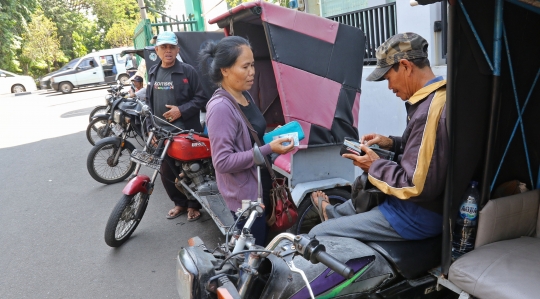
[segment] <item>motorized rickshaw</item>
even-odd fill
[[[372,242],[366,244],[383,256],[404,279],[360,298],[417,298],[435,296],[433,292],[444,288],[453,291],[453,295],[444,294],[445,298],[537,298],[540,293],[540,190],[535,190],[522,193],[514,188],[497,188],[514,179],[524,183],[528,189],[540,189],[540,136],[538,130],[540,62],[538,51],[540,44],[540,0],[507,0],[467,1],[450,1],[449,14],[447,97],[446,107],[451,148],[444,203],[443,232],[440,237],[422,241]],[[362,38],[355,39],[345,34],[354,31],[342,25],[313,19],[305,14],[283,10],[260,1],[242,4],[210,22],[218,24],[229,35],[241,35],[249,38],[253,46],[260,76],[275,77],[280,102],[284,119],[279,119],[280,113],[266,115],[270,124],[274,115],[276,124],[294,120],[309,122],[304,128],[308,133],[302,148],[292,155],[289,164],[276,160],[274,166],[277,171],[290,178],[296,200],[302,208],[304,197],[311,189],[302,184],[325,179],[326,168],[314,163],[333,158],[332,149],[344,136],[354,137],[360,89],[360,78],[355,82],[355,68],[361,69]],[[452,231],[464,191],[471,180],[479,181],[481,190],[480,213],[474,250],[452,262]],[[341,73],[338,100],[326,93],[332,88],[323,81]],[[196,272],[182,274],[178,271],[178,281],[191,276],[190,284],[200,278]],[[343,43],[349,45],[338,55],[324,56]],[[276,103],[272,97],[263,99],[262,112]],[[325,115],[318,113],[330,107],[328,102],[335,103],[336,109]],[[353,122],[342,116],[342,111],[352,111]],[[309,298],[308,292],[298,292],[293,298]],[[333,116],[332,124],[322,124],[318,118],[329,120]],[[179,254],[178,261],[185,264],[187,256]],[[351,131],[333,130],[343,124]],[[297,181],[314,174],[318,176],[307,181]],[[290,276],[280,287],[284,290],[291,280]],[[419,4],[427,4],[439,1],[425,0]],[[348,61],[355,51],[357,60]],[[330,298],[327,292],[316,296]],[[416,292],[420,286],[425,291],[421,294]],[[361,284],[363,280],[358,279],[351,283]],[[382,280],[378,288],[388,282]],[[297,228],[294,232],[305,232]]]
[[[299,221],[292,229],[297,233],[306,232],[321,220],[308,198],[310,191],[324,190],[333,204],[347,201],[350,197],[351,185],[355,177],[355,168],[350,161],[341,157],[339,153],[344,137],[359,138],[357,129],[363,56],[357,54],[356,49],[363,49],[365,36],[360,29],[304,13],[306,19],[297,25],[283,17],[293,10],[262,2],[260,6],[249,4],[235,9],[231,17],[223,16],[215,19],[224,30],[219,32],[176,32],[180,48],[180,60],[193,66],[198,72],[208,98],[216,88],[201,70],[198,52],[210,40],[216,40],[233,33],[245,37],[250,41],[255,57],[255,81],[250,93],[266,119],[269,130],[294,120],[300,123],[305,135],[296,151],[275,158],[273,169],[280,175],[286,177],[299,213]],[[199,201],[224,235],[234,221],[223,200],[216,190],[215,180],[210,172],[204,175],[204,186],[212,186],[202,191],[191,181],[179,180],[178,186],[191,198]],[[160,61],[152,47],[147,47],[143,50],[133,51],[145,59],[147,69]],[[265,14],[264,27],[261,17],[262,8],[269,8]],[[315,25],[317,30],[311,31]]]

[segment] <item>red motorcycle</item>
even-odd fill
[[[112,247],[117,247],[123,244],[133,233],[143,217],[160,168],[166,154],[175,159],[175,165],[169,165],[176,174],[176,186],[187,195],[189,200],[198,200],[220,227],[223,232],[233,224],[234,220],[218,190],[214,170],[211,159],[210,144],[208,137],[203,134],[178,128],[179,132],[172,132],[164,129],[157,125],[154,119],[161,119],[151,113],[148,107],[141,102],[142,108],[138,113],[141,119],[146,118],[151,122],[148,139],[143,150],[134,150],[131,155],[131,160],[137,163],[132,177],[124,188],[122,197],[113,210],[108,220],[105,230],[105,242]],[[154,169],[152,177],[138,173],[142,165]]]

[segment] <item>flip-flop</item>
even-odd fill
[[[322,207],[322,203],[323,201],[329,203],[329,201],[322,196],[317,196],[317,203],[316,205],[314,199],[313,195],[310,195],[311,201],[313,206],[317,211],[322,222],[326,221],[326,219],[324,219],[324,216]]]
[[[169,219],[174,219],[186,213],[188,211],[183,210],[185,211],[181,211],[175,215],[171,216],[167,214],[166,218]]]
[[[200,217],[201,219],[202,214],[199,210],[199,215],[193,218],[189,218],[189,214],[188,217],[188,221],[191,222],[198,220]]]

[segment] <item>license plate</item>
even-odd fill
[[[137,163],[140,163],[144,165],[154,169],[159,170],[162,162],[162,159],[156,156],[140,150],[134,150],[131,155],[131,160]]]
[[[115,135],[119,136],[123,133],[124,129],[123,128],[120,124],[116,124],[116,125],[112,127],[112,129],[115,134]]]

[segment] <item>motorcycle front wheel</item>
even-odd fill
[[[109,218],[105,230],[105,235],[104,235],[106,244],[112,247],[119,247],[128,239],[135,230],[142,218],[146,209],[148,203],[149,195],[140,192],[134,195],[124,195],[116,205]]]
[[[113,136],[114,134],[111,129],[108,125],[108,117],[98,117],[90,122],[86,130],[86,136],[91,145],[95,145],[96,142],[106,137]]]
[[[110,138],[110,140],[103,140],[103,142],[99,143],[92,148],[87,158],[87,169],[90,175],[97,181],[104,184],[111,184],[123,181],[132,174],[136,166],[136,162],[130,161],[131,154],[135,149],[134,145],[127,141],[123,141],[124,146],[122,147],[117,145],[118,143],[116,138]],[[114,160],[119,150],[120,152],[117,161]]]
[[[97,106],[90,112],[89,117],[89,122],[91,122],[94,115],[107,114],[108,112],[108,106],[102,105],[101,106]]]
[[[303,199],[298,207],[298,220],[288,231],[296,235],[302,234],[306,234],[315,226],[321,222],[317,209],[313,205],[310,198],[312,192],[309,192],[304,199]],[[351,193],[345,190],[336,188],[322,191],[329,197],[330,204],[334,205],[343,203],[351,198]]]

